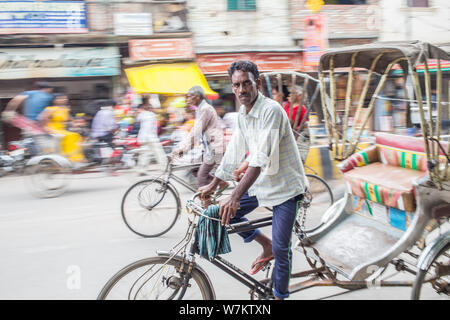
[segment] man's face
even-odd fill
[[[241,104],[248,106],[257,98],[258,92],[259,79],[255,80],[254,76],[251,72],[247,72],[240,70],[236,70],[233,74],[231,79],[233,92],[239,100]]]
[[[186,96],[186,103],[189,105],[197,106],[201,103],[201,99],[202,100],[200,96],[195,94],[189,94],[189,92]]]

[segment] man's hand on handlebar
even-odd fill
[[[235,218],[236,212],[240,207],[240,201],[232,197],[234,196],[229,196],[219,202],[219,215],[221,218],[221,222],[222,226],[228,225],[231,218]]]
[[[199,197],[202,201],[204,201],[209,200],[212,194],[216,191],[218,184],[219,183],[215,183],[215,179],[209,184],[201,187],[197,190],[201,193]]]

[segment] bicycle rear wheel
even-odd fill
[[[171,187],[163,181],[158,179],[150,179],[137,182],[128,189],[123,197],[121,207],[122,217],[127,227],[135,233],[143,237],[157,237],[169,231],[175,223],[181,211],[181,205],[180,200],[176,192]]]
[[[312,196],[311,202],[306,212],[306,217],[304,223],[304,232],[308,233],[319,228],[323,224],[322,217],[328,208],[333,204],[334,200],[333,194],[331,189],[329,185],[320,177],[315,175],[309,174],[305,174],[309,182],[310,186],[309,190]],[[303,219],[300,215],[297,218],[297,220]],[[301,226],[303,222],[301,221],[297,221]]]
[[[178,299],[197,300],[201,299],[206,300],[211,300],[215,298],[214,292],[206,275],[194,267],[190,273],[190,279],[186,290],[183,290],[183,283],[187,273],[188,265],[175,258],[169,261],[168,257],[152,257],[135,262],[122,269],[109,280],[100,293],[97,299],[102,300],[112,299],[113,300],[171,300]]]
[[[69,180],[69,170],[61,166],[55,161],[51,159],[44,159],[35,165],[27,167],[25,172],[28,175],[27,184],[32,194],[37,197],[42,198],[53,198],[62,195],[66,190]]]

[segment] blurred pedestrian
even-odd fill
[[[53,89],[48,82],[37,82],[37,89],[23,92],[16,96],[8,102],[4,112],[11,113],[16,112],[19,107],[23,104],[23,115],[27,118],[33,121],[38,121],[38,116],[44,109],[50,105],[53,100],[54,96],[52,94]]]
[[[101,142],[105,142],[112,146],[113,136],[114,138],[114,132],[117,130],[118,126],[116,122],[113,107],[115,103],[111,100],[104,102],[100,109],[96,114],[92,122],[91,133],[91,138],[97,140]]]
[[[227,127],[226,123],[223,117],[224,117],[226,113],[223,100],[221,99],[215,99],[217,100],[213,100],[212,104],[215,109],[218,116],[218,120],[221,127],[224,129]]]
[[[185,120],[183,124],[185,131],[188,132],[192,129],[195,123],[195,111],[191,109],[187,108],[186,107]]]
[[[303,89],[298,86],[294,86],[293,90],[288,96],[288,102],[283,107],[290,121],[291,126],[294,131],[294,134],[303,164],[306,160],[309,151],[311,143],[307,116],[306,118],[307,108],[303,104]],[[301,126],[303,119],[305,123]],[[292,115],[291,112],[291,104],[292,106]],[[301,114],[297,115],[298,111]]]
[[[157,118],[151,107],[148,96],[143,98],[143,104],[139,108],[137,112],[136,119],[140,124],[137,140],[142,147],[142,151],[140,153],[138,161],[138,169],[141,175],[144,175],[146,169],[150,162],[150,155],[154,156],[157,163],[162,167],[166,165],[167,161],[167,157],[161,144],[158,137]]]
[[[289,93],[288,97],[288,101],[283,107],[283,108],[288,116],[289,120],[290,120],[291,126],[295,131],[298,131],[301,123],[305,117],[307,111],[306,107],[302,104],[303,100],[303,90],[300,86],[295,86],[291,93]],[[297,117],[297,113],[300,108],[300,114],[298,117],[297,122],[295,121]],[[305,119],[305,124],[306,126],[307,119]],[[292,115],[291,112],[291,104],[292,106]],[[294,127],[295,124],[295,129]]]
[[[289,93],[288,89],[286,85],[282,85],[282,90],[283,91],[279,92],[278,86],[273,86],[272,89],[272,96],[273,100],[274,100],[281,104],[280,105],[284,107],[284,105],[288,102],[287,98],[289,94]]]
[[[73,131],[79,133],[83,138],[83,140],[87,140],[88,136],[89,138],[90,131],[88,126],[88,122],[87,122],[85,113],[77,113],[71,123],[72,127],[71,131]]]
[[[85,159],[84,156],[82,146],[83,139],[81,135],[75,132],[67,131],[67,123],[71,122],[70,108],[67,96],[60,94],[56,94],[50,106],[45,108],[39,115],[37,119],[40,123],[49,133],[62,135],[61,144],[61,153],[71,161],[76,162],[81,162]]]
[[[199,86],[193,86],[188,92],[186,97],[188,106],[196,106],[196,117],[194,125],[186,137],[172,153],[173,156],[179,157],[184,153],[192,149],[198,142],[202,143],[204,147],[203,160],[198,172],[197,177],[199,187],[203,186],[209,183],[213,178],[210,172],[217,167],[221,160],[224,152],[224,146],[223,131],[219,123],[217,114],[214,108],[206,102],[206,97],[203,89]]]

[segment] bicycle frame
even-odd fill
[[[174,166],[171,162],[170,160],[169,160],[164,171],[160,176],[166,175],[164,182],[167,184],[172,179],[179,183],[187,189],[193,192],[197,192],[197,188],[193,186],[188,182],[182,178],[177,176],[172,173],[175,171],[182,171],[180,170],[199,168],[201,164],[194,164],[184,165]]]
[[[173,167],[174,166],[170,165],[168,174],[167,181],[171,179],[175,180],[189,190],[193,192],[197,192],[197,188],[194,187],[185,180],[184,179],[177,176],[172,173],[174,171],[180,171],[186,169],[192,169],[199,168],[201,164],[193,164],[189,165],[185,165]]]
[[[219,256],[206,260],[208,261],[262,297],[269,297],[272,292],[272,282],[267,279],[260,282],[227,260]],[[255,230],[255,229],[271,225],[272,223],[272,216],[240,223],[232,224],[227,227],[229,234],[237,233],[245,231]],[[185,260],[187,255],[189,263],[195,264],[195,255],[199,254],[197,231],[198,225],[192,221],[186,236],[184,239],[187,239],[186,244],[184,247],[186,250],[187,244],[191,241],[192,235],[194,236],[190,246],[190,249],[182,255]],[[195,206],[196,216],[203,215],[199,212],[204,211],[200,206],[193,204]],[[167,255],[169,254],[163,251],[157,251],[158,255]],[[180,299],[184,296],[184,291],[178,298]],[[187,287],[187,281],[190,279],[185,279],[185,284]],[[270,269],[270,264],[268,268],[268,272]],[[181,249],[176,252],[182,251]]]

